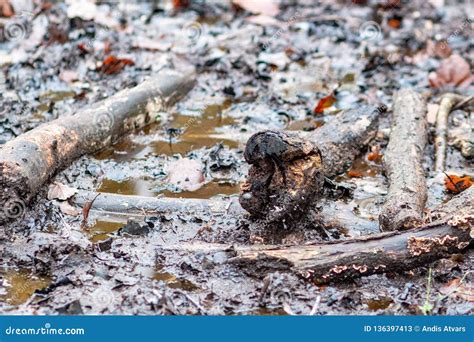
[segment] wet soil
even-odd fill
[[[338,111],[365,103],[391,105],[392,93],[404,85],[416,88],[433,103],[443,91],[429,87],[428,73],[435,70],[442,59],[428,51],[427,44],[449,38],[449,47],[473,65],[472,25],[463,25],[470,12],[462,5],[449,4],[441,8],[420,0],[399,5],[379,4],[361,5],[344,2],[282,1],[278,25],[253,23],[248,12],[239,11],[225,3],[200,4],[178,11],[166,3],[157,5],[131,2],[120,4],[100,3],[87,15],[60,3],[27,18],[24,36],[13,40],[0,39],[0,61],[1,72],[0,145],[49,120],[72,114],[80,108],[135,84],[166,67],[191,62],[199,71],[197,85],[183,101],[159,114],[158,122],[124,138],[111,147],[92,156],[83,156],[53,179],[78,189],[131,195],[226,200],[237,196],[248,169],[242,157],[246,139],[253,133],[265,129],[314,130],[328,122]],[[442,297],[443,287],[459,278],[467,288],[472,284],[473,250],[402,274],[377,275],[319,287],[293,274],[274,272],[255,279],[227,262],[229,256],[222,252],[199,253],[186,246],[198,243],[254,244],[288,243],[293,244],[349,238],[378,232],[377,217],[388,187],[381,163],[368,155],[375,150],[383,156],[390,125],[390,110],[379,126],[379,134],[347,172],[334,179],[352,189],[351,195],[331,196],[311,208],[324,217],[323,227],[308,223],[290,230],[261,226],[244,215],[222,214],[204,217],[176,213],[139,217],[142,235],[123,234],[122,228],[130,221],[126,215],[118,218],[92,210],[87,226],[81,225],[82,217],[62,213],[57,202],[47,200],[45,187],[20,219],[0,229],[0,312],[6,314],[192,314],[240,315],[331,314],[421,314],[426,300],[434,306],[427,314],[473,314],[472,299],[455,291]],[[184,157],[202,164],[203,185],[194,191],[183,191],[166,183],[167,166]],[[430,144],[424,154],[429,187],[428,209],[451,198],[443,189],[443,176],[433,173],[433,126],[430,122]],[[452,138],[447,157],[448,172],[472,173],[472,161],[462,156]],[[99,71],[103,60],[110,54],[135,61],[116,74],[105,75]],[[313,111],[318,102],[335,89],[336,103],[319,115]],[[451,118],[450,128],[472,121],[472,112],[460,110]],[[387,20],[394,15],[401,19],[399,28],[390,27]],[[466,95],[473,93],[473,86],[451,90]],[[427,289],[429,268],[432,272],[431,289]],[[1,18],[0,29],[11,19]],[[363,29],[371,24],[375,31]]]

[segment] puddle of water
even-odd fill
[[[150,150],[147,146],[138,144],[133,142],[129,137],[125,137],[111,147],[97,153],[96,153],[94,157],[99,160],[112,159],[118,162],[126,161],[132,159],[140,159],[145,157],[150,151]]]
[[[189,292],[195,292],[201,289],[199,287],[190,281],[186,279],[178,278],[171,273],[164,271],[164,265],[157,265],[156,270],[152,279],[165,282],[169,288],[178,289]]]
[[[34,293],[37,290],[43,289],[51,284],[51,280],[49,277],[36,275],[27,269],[8,269],[0,271],[5,286],[6,294],[0,296],[0,300],[12,305],[19,305],[25,303]]]
[[[367,300],[366,303],[368,307],[369,310],[373,311],[382,310],[387,308],[394,302],[391,298],[387,297],[382,297],[382,298],[371,300]]]
[[[230,117],[223,116],[222,111],[230,107],[232,103],[229,99],[220,104],[215,104],[205,107],[201,116],[193,116],[178,114],[173,115],[170,123],[166,127],[167,130],[175,133],[170,135],[168,141],[157,141],[152,143],[153,150],[156,155],[172,155],[177,153],[184,155],[193,150],[204,147],[211,147],[218,143],[222,143],[232,148],[238,148],[238,142],[228,139],[222,139],[211,137],[212,133],[218,133],[215,129],[235,124],[235,120]]]
[[[86,229],[90,236],[90,242],[97,243],[103,241],[109,238],[111,234],[117,232],[125,224],[118,222],[112,222],[101,220],[97,220],[94,224]]]
[[[102,180],[101,184],[97,191],[99,192],[120,194],[124,195],[128,195],[149,196],[153,197],[157,194],[151,190],[155,185],[150,181],[138,178],[131,178],[120,182],[114,180],[106,179]]]
[[[150,181],[139,179],[129,179],[122,182],[118,182],[113,180],[104,179],[97,191],[108,193],[113,193],[125,195],[132,195],[154,197],[160,195],[173,198],[193,198],[206,199],[220,195],[231,195],[238,194],[240,190],[240,184],[235,184],[213,181],[207,183],[197,190],[195,191],[190,191],[174,192],[167,190],[156,191],[152,190],[158,185]]]
[[[345,174],[338,177],[337,178],[338,181],[346,181],[351,178],[368,177],[375,177],[383,173],[382,161],[369,161],[367,156],[360,156],[353,162],[351,167]]]
[[[158,141],[154,141],[147,145],[142,145],[134,143],[130,138],[125,138],[121,140],[113,146],[94,155],[98,160],[111,159],[121,162],[136,159],[142,159],[150,154],[170,156],[176,154],[184,155],[196,149],[204,147],[211,147],[219,143],[222,143],[231,148],[238,148],[239,143],[231,139],[224,139],[211,136],[217,133],[219,129],[226,126],[230,126],[235,124],[235,120],[230,117],[223,116],[221,112],[230,107],[232,103],[229,99],[220,104],[215,104],[205,107],[200,116],[193,116],[176,113],[171,116],[170,121],[162,126],[158,125],[150,125],[144,128],[141,132],[146,135],[157,133],[165,136],[165,139]]]

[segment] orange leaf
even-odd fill
[[[109,56],[104,59],[101,69],[100,70],[100,71],[108,75],[120,72],[126,65],[134,65],[134,63],[132,60],[123,58],[118,58],[114,56]]]
[[[314,109],[313,112],[316,114],[321,114],[325,111],[324,110],[330,107],[335,103],[337,99],[335,98],[333,94],[331,94],[325,97],[320,100],[319,101],[317,105]]]
[[[348,176],[352,178],[359,178],[363,176],[362,172],[357,171],[353,170],[349,170],[347,173]]]
[[[367,159],[370,161],[380,161],[382,157],[382,154],[378,153],[380,152],[375,151],[374,152],[370,152],[367,156]]]
[[[390,27],[396,29],[400,28],[401,24],[400,20],[393,18],[391,19],[389,19],[388,22],[387,22]]]
[[[445,174],[446,175],[444,184],[446,189],[451,192],[457,194],[465,190],[470,187],[473,183],[472,177],[471,176],[467,176],[461,177],[455,175],[451,175]]]

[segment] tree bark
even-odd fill
[[[280,131],[265,131],[254,134],[247,143],[244,155],[247,162],[251,165],[247,181],[243,184],[240,199],[241,206],[255,217],[264,218],[268,223],[286,218],[294,219],[304,212],[308,204],[317,199],[321,192],[323,184],[324,176],[331,177],[343,172],[350,165],[360,152],[376,134],[380,115],[385,111],[385,106],[375,107],[364,106],[357,109],[349,110],[339,114],[326,124],[303,138],[294,132]]]
[[[412,90],[406,89],[398,91],[394,98],[393,119],[389,142],[384,157],[384,163],[386,172],[390,185],[379,219],[381,231],[401,230],[421,224],[423,212],[427,196],[426,180],[422,164],[423,154],[427,138],[426,101],[418,94]]]
[[[67,166],[74,160],[82,155],[96,152],[110,145],[125,134],[149,124],[155,120],[154,113],[164,110],[186,94],[193,86],[195,82],[195,71],[190,68],[182,71],[172,70],[164,70],[158,75],[133,88],[121,91],[109,98],[81,110],[74,115],[60,118],[42,125],[6,143],[0,150],[0,207],[4,208],[0,216],[0,222],[4,222],[10,219],[22,216],[26,205],[43,185],[59,170]]]
[[[411,230],[386,232],[348,240],[299,246],[283,246],[261,245],[239,246],[197,243],[183,244],[168,246],[158,246],[164,250],[179,250],[207,253],[225,252],[228,256],[228,261],[245,270],[248,274],[262,279],[270,272],[278,271],[283,272],[294,272],[309,280],[318,283],[325,283],[347,279],[352,279],[373,274],[391,272],[403,272],[429,263],[462,251],[469,246],[474,236],[474,186],[455,197],[432,212],[432,219],[443,218],[436,221]]]

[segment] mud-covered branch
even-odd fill
[[[388,145],[384,157],[384,165],[390,185],[379,219],[381,230],[385,231],[405,229],[421,222],[427,194],[426,181],[422,164],[423,154],[427,139],[426,101],[414,91],[409,89],[404,89],[396,93],[394,98],[392,126]]]
[[[107,99],[80,110],[75,115],[63,117],[40,126],[6,143],[0,150],[0,206],[5,209],[0,217],[0,222],[16,216],[19,207],[23,206],[32,199],[42,185],[46,183],[57,171],[67,166],[75,159],[82,155],[98,151],[108,146],[124,135],[134,130],[142,127],[154,121],[155,117],[154,113],[164,110],[183,96],[191,89],[195,81],[195,73],[191,67],[184,70],[161,70],[158,75],[133,88],[121,91]]]
[[[429,263],[452,254],[462,252],[472,241],[474,225],[474,188],[470,188],[433,211],[432,216],[436,221],[411,230],[387,232],[349,240],[299,246],[271,246],[267,245],[237,246],[198,243],[170,246],[160,246],[160,248],[183,250],[204,253],[226,252],[230,262],[242,268],[250,275],[261,278],[265,277],[268,272],[278,271],[285,272],[294,272],[306,278],[319,283],[324,283],[360,277],[378,273],[395,272],[403,272]]]
[[[300,213],[314,200],[320,195],[323,184],[324,176],[330,177],[345,171],[368,143],[375,135],[377,130],[379,117],[385,110],[385,106],[377,107],[364,106],[357,109],[345,111],[334,117],[331,121],[304,138],[294,132],[278,131],[264,131],[253,135],[247,143],[244,155],[247,162],[251,165],[247,181],[242,187],[240,202],[243,208],[256,217],[263,217],[268,221],[276,221],[288,216],[296,217]]]

